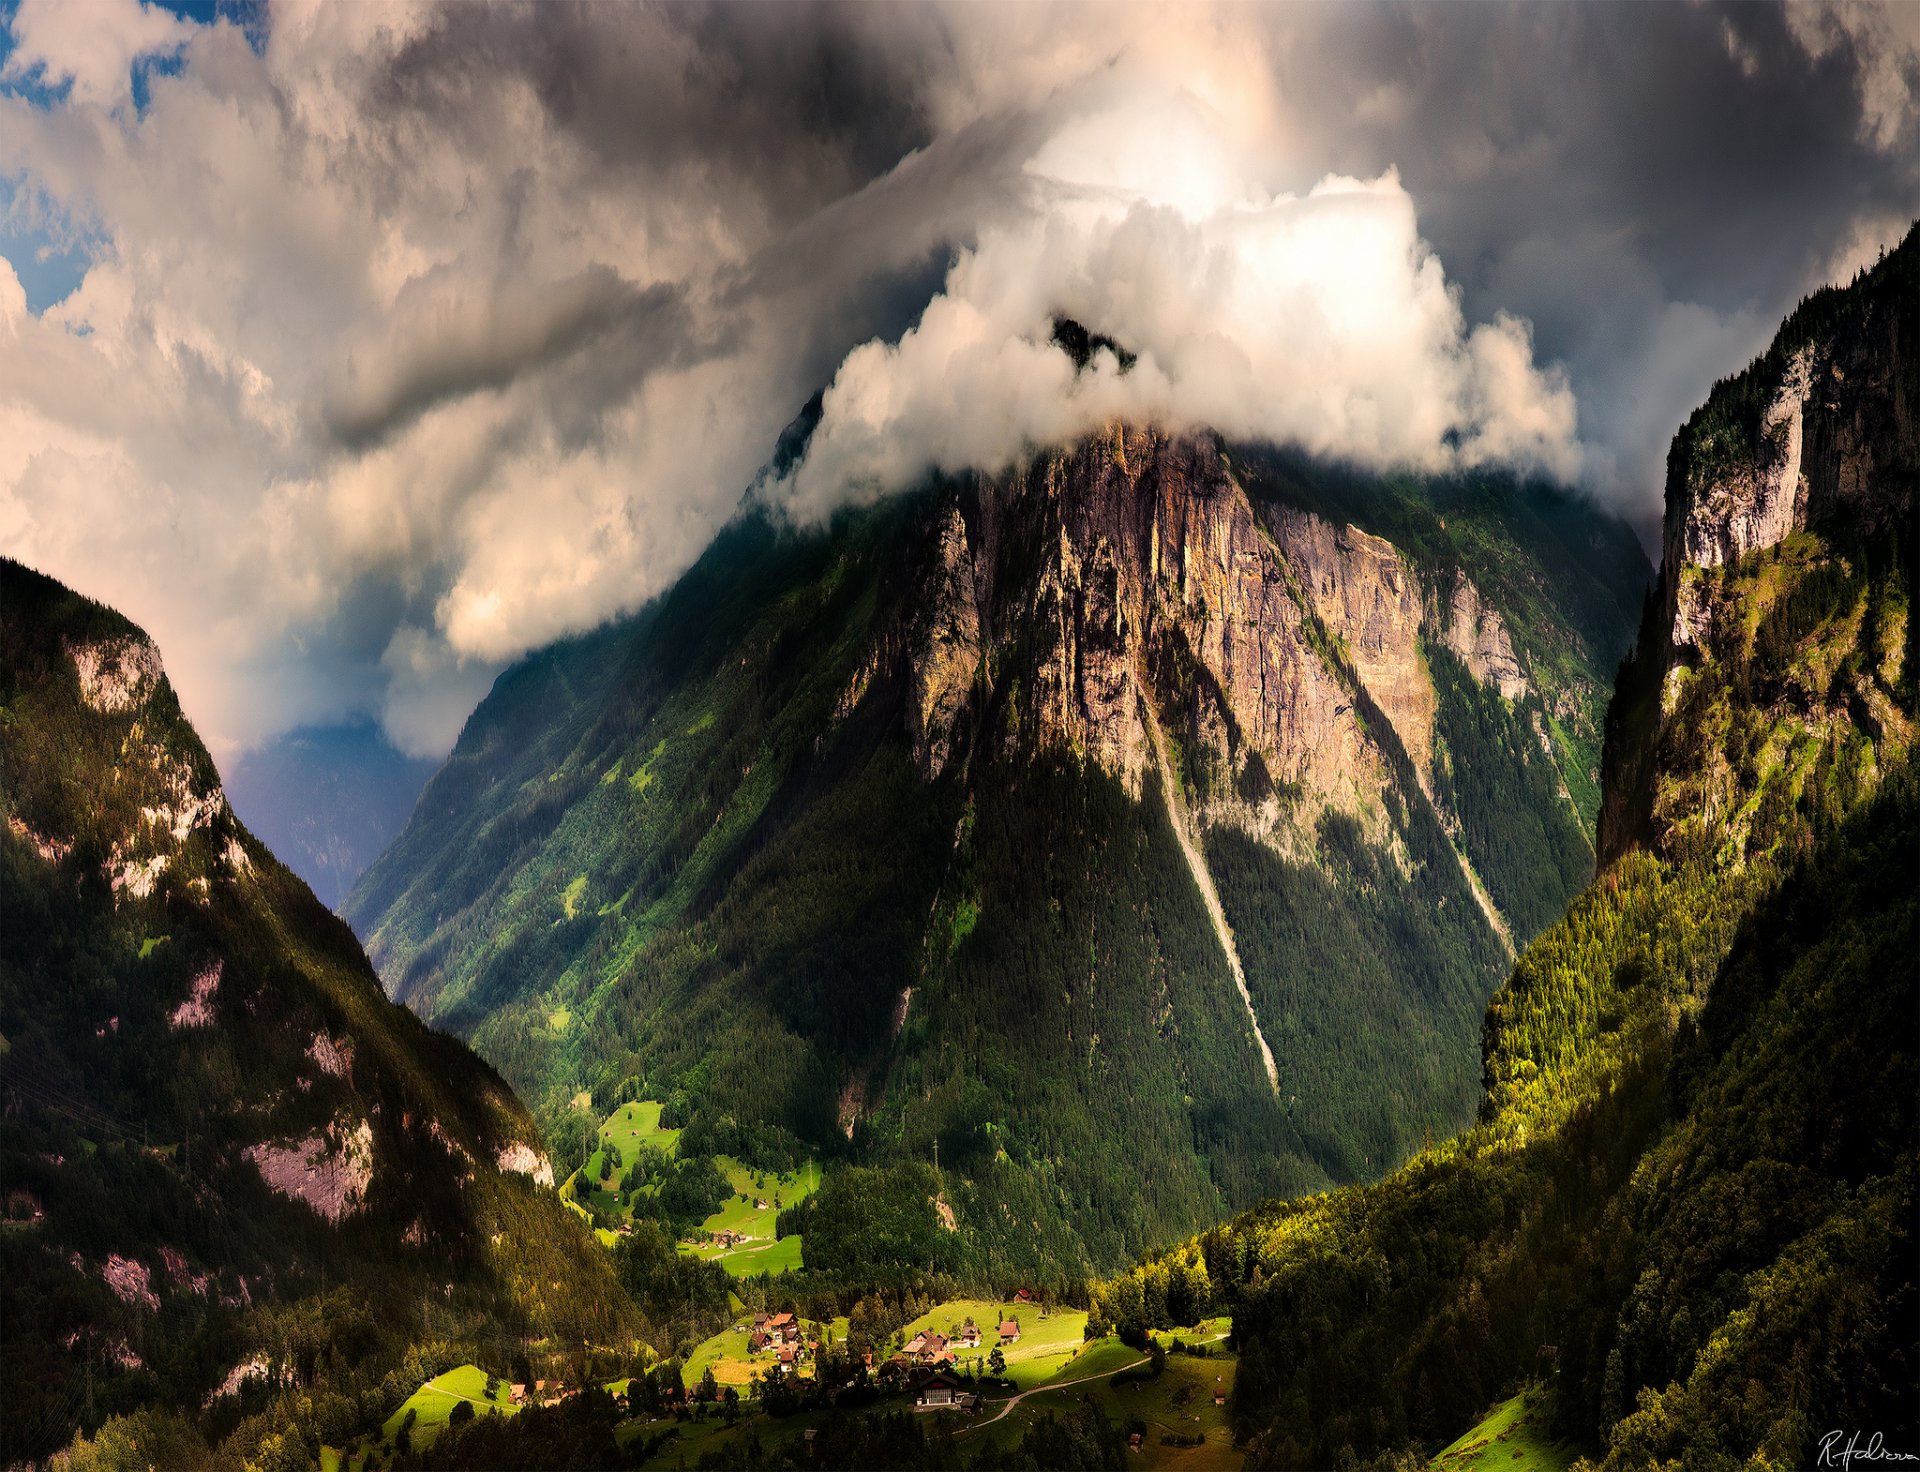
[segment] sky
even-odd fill
[[[1920,4],[1069,4],[627,5],[17,0],[0,4],[0,549],[118,607],[157,638],[189,714],[223,760],[296,727],[374,718],[408,752],[439,755],[505,662],[638,606],[670,585],[732,514],[800,405],[824,388],[824,417],[803,462],[759,493],[799,526],[911,486],[933,469],[994,468],[1119,416],[1284,441],[1367,467],[1509,467],[1578,488],[1652,534],[1667,440],[1712,383],[1750,359],[1801,295],[1869,264],[1920,214]],[[1139,354],[1129,373],[1105,355],[1079,376],[1046,338],[1063,312]]]

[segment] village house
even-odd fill
[[[527,1385],[523,1383],[514,1383],[509,1386],[511,1404],[519,1405],[525,1402],[527,1395]]]
[[[723,1229],[713,1235],[713,1240],[719,1247],[728,1248],[737,1246],[746,1240],[742,1233],[731,1229]]]
[[[756,1328],[749,1337],[749,1354],[758,1354],[772,1342],[772,1337],[764,1329]]]
[[[969,1349],[977,1349],[982,1341],[980,1331],[972,1319],[968,1318],[961,1329],[958,1336],[958,1343],[963,1347]]]
[[[1216,1407],[1221,1407],[1225,1405],[1226,1399],[1226,1392],[1220,1389],[1216,1389],[1213,1395],[1213,1402]]]
[[[1027,1288],[1020,1288],[1014,1296],[1014,1303],[1021,1306],[1029,1306],[1036,1302],[1035,1296]]]
[[[1004,1347],[1017,1343],[1021,1335],[1020,1325],[1017,1318],[1009,1317],[1001,1321],[998,1326],[999,1344]]]
[[[960,1382],[945,1374],[935,1374],[920,1384],[915,1403],[917,1410],[972,1410],[977,1404],[977,1397],[962,1389]]]

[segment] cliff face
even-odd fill
[[[1819,292],[1790,317],[1767,352],[1739,376],[1721,383],[1677,435],[1669,452],[1662,568],[1633,665],[1624,675],[1609,730],[1607,795],[1599,831],[1603,863],[1640,843],[1663,847],[1697,801],[1731,810],[1742,833],[1750,814],[1742,814],[1782,754],[1851,726],[1850,702],[1904,744],[1907,724],[1889,702],[1907,658],[1906,603],[1920,457],[1920,242],[1912,233],[1897,250],[1850,287]],[[1771,677],[1760,693],[1770,750],[1757,765],[1677,738],[1727,724],[1729,713],[1707,711],[1729,679],[1750,699],[1756,670]],[[1782,644],[1789,626],[1812,625],[1814,602],[1844,597],[1852,620],[1831,627],[1822,647]],[[1858,656],[1834,643],[1843,627],[1849,640],[1864,632],[1876,646]]]
[[[1289,852],[1310,852],[1323,814],[1353,817],[1375,842],[1393,844],[1382,797],[1401,781],[1385,742],[1403,749],[1418,791],[1398,794],[1401,802],[1431,799],[1438,701],[1424,646],[1447,648],[1480,685],[1513,703],[1533,688],[1503,619],[1463,572],[1424,576],[1388,539],[1285,505],[1257,506],[1214,441],[1117,426],[1069,451],[1042,456],[1020,473],[964,483],[943,501],[925,605],[908,648],[909,719],[917,762],[928,777],[940,775],[994,688],[1015,691],[999,729],[983,736],[1007,749],[1081,753],[1140,797],[1155,756],[1149,720],[1163,719],[1180,744],[1180,771],[1200,824],[1231,823]],[[1386,730],[1371,728],[1360,695],[1385,719]]]
[[[697,1140],[726,1129],[732,1154],[830,1149],[884,1167],[939,1151],[956,1217],[997,1263],[1094,1263],[1265,1192],[1287,1194],[1376,1173],[1472,1107],[1480,1010],[1507,966],[1506,934],[1537,930],[1587,875],[1592,854],[1559,774],[1597,761],[1566,733],[1597,724],[1588,697],[1617,658],[1643,566],[1624,528],[1536,487],[1366,478],[1211,438],[1117,426],[999,473],[946,480],[803,536],[750,511],[661,603],[631,621],[533,657],[498,683],[398,840],[347,905],[395,995],[476,1044],[562,1133],[627,1097],[679,1098]],[[1543,746],[1548,690],[1566,711]]]

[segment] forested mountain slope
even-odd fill
[[[114,1414],[135,1417],[120,1439],[146,1448],[140,1464],[311,1466],[319,1442],[385,1417],[451,1345],[487,1344],[500,1363],[591,1343],[632,1346],[641,1327],[605,1256],[555,1200],[533,1122],[490,1066],[386,998],[352,935],[233,818],[208,755],[181,712],[152,642],[120,616],[13,562],[0,560],[0,1175],[0,1358],[9,1406],[0,1420],[0,1462],[42,1458]]]
[[[724,1151],[778,1165],[810,1155],[888,1166],[938,1159],[952,1268],[985,1276],[1073,1275],[1258,1198],[1373,1176],[1472,1112],[1480,1011],[1519,941],[1556,915],[1590,874],[1603,690],[1628,641],[1646,570],[1625,527],[1549,490],[1496,481],[1357,478],[1273,451],[1118,426],[996,476],[965,476],[798,534],[750,507],[671,593],[633,619],[537,655],[500,678],[397,842],[357,887],[346,909],[395,996],[471,1040],[540,1110],[563,1154],[594,1112],[627,1098],[665,1099],[686,1151]]]
[[[1482,1123],[1374,1186],[1258,1208],[1098,1289],[1096,1321],[1187,1323],[1204,1310],[1231,1310],[1243,1356],[1234,1409],[1257,1466],[1327,1467],[1347,1449],[1387,1459],[1450,1442],[1498,1396],[1533,1378],[1552,1388],[1560,1428],[1607,1468],[1816,1465],[1821,1436],[1836,1429],[1904,1451],[1920,1445],[1920,1299],[1916,1295],[1916,983],[1920,981],[1920,784],[1914,769],[1914,582],[1920,407],[1913,370],[1920,320],[1920,235],[1849,287],[1811,297],[1752,368],[1719,386],[1676,439],[1669,470],[1666,560],[1610,718],[1602,836],[1612,863],[1562,920],[1535,940],[1486,1012]]]

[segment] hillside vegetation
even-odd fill
[[[587,1343],[631,1358],[649,1328],[616,1281],[609,1260],[532,1176],[543,1168],[535,1125],[491,1067],[387,999],[349,931],[241,827],[225,804],[211,760],[182,714],[153,645],[121,617],[10,561],[0,561],[0,1181],[0,1357],[9,1407],[0,1420],[0,1462],[40,1461],[82,1432],[97,1436],[76,1465],[116,1465],[114,1446],[147,1445],[141,1465],[306,1467],[323,1443],[380,1421],[427,1376],[486,1349],[498,1358],[565,1363]]]
[[[1495,1403],[1531,1384],[1546,1430],[1607,1468],[1805,1466],[1834,1427],[1915,1445],[1920,1313],[1916,1281],[1916,993],[1920,978],[1920,779],[1914,764],[1915,671],[1908,598],[1916,576],[1913,327],[1920,319],[1920,236],[1866,276],[1790,322],[1779,348],[1720,390],[1676,442],[1669,502],[1669,557],[1609,723],[1604,822],[1617,857],[1592,887],[1529,947],[1486,1013],[1481,1122],[1373,1186],[1265,1205],[1095,1288],[1093,1322],[1125,1330],[1231,1310],[1242,1360],[1233,1413],[1256,1466],[1321,1467],[1354,1452],[1385,1467],[1456,1441]],[[1806,458],[1785,461],[1743,403],[1758,394],[1775,424],[1802,415]],[[1716,448],[1705,466],[1695,458],[1704,426],[1744,424],[1763,444]],[[1753,467],[1786,463],[1799,480],[1777,499]]]
[[[1119,431],[1005,478],[938,485],[800,535],[749,508],[667,596],[630,620],[537,654],[500,677],[397,840],[346,905],[394,996],[471,1041],[537,1109],[562,1174],[589,1161],[598,1120],[629,1102],[663,1100],[683,1159],[722,1158],[780,1171],[818,1160],[829,1176],[804,1225],[806,1267],[836,1273],[956,1272],[977,1285],[1070,1280],[1261,1198],[1376,1176],[1473,1113],[1480,1012],[1507,965],[1503,933],[1525,938],[1559,912],[1590,871],[1603,691],[1628,640],[1646,569],[1625,528],[1556,493],[1497,479],[1358,483],[1295,456]],[[1127,539],[1171,506],[1200,529],[1226,521],[1268,568],[1274,657],[1303,661],[1314,706],[1279,722],[1327,721],[1355,765],[1321,770],[1325,791],[1288,778],[1215,675],[1219,624],[1180,603],[1166,562],[1088,528],[1103,516]],[[1405,606],[1385,635],[1413,696],[1412,758],[1364,681],[1383,656],[1289,568],[1286,514],[1348,516],[1321,587],[1387,570]],[[1440,629],[1465,577],[1473,579],[1525,678],[1509,698],[1449,654]],[[1190,822],[1247,974],[1252,1006],[1242,1003],[1174,825]],[[891,1257],[834,1212],[890,1190],[903,1222]],[[1141,657],[1095,645],[1138,632],[1091,582],[1105,556],[1124,595],[1150,601]],[[1137,721],[1164,729],[1175,793],[1154,767]],[[1109,703],[1093,689],[1096,652],[1123,691]],[[832,1189],[843,1165],[897,1177]],[[1280,1088],[1264,1078],[1254,1026],[1275,1051]]]

